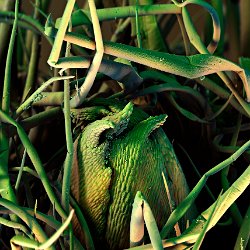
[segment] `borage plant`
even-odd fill
[[[23,14],[25,3],[3,1],[0,12],[1,30],[9,35],[10,42],[7,47],[6,36],[1,36],[1,63],[5,63],[0,114],[1,126],[0,134],[1,216],[1,247],[16,249],[20,246],[33,249],[82,248],[121,249],[131,247],[140,249],[187,248],[199,249],[203,241],[204,248],[211,248],[210,238],[228,239],[227,248],[243,249],[247,247],[249,236],[249,210],[244,191],[249,184],[249,142],[250,88],[250,66],[249,53],[246,45],[249,41],[249,25],[245,16],[250,2],[242,1],[235,9],[232,2],[191,0],[161,4],[149,0],[121,1],[116,4],[105,1],[96,2],[88,0],[82,10],[75,0],[67,1],[62,17],[54,23],[52,16],[47,14],[57,1],[37,1],[32,3],[33,14]],[[39,62],[41,37],[43,37],[42,49],[49,43],[52,47],[48,62],[51,69]],[[112,32],[107,32],[107,22],[111,28]],[[216,185],[206,181],[210,177]]]

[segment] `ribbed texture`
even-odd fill
[[[120,249],[125,247],[129,247],[129,227],[133,201],[137,191],[141,191],[147,199],[156,218],[158,225],[161,227],[168,217],[170,211],[169,204],[162,177],[162,170],[166,174],[164,166],[164,161],[156,141],[149,138],[150,133],[164,122],[166,117],[162,115],[163,116],[151,117],[146,120],[139,123],[122,139],[117,139],[113,144],[110,159],[111,165],[114,171],[111,190],[111,197],[112,203],[109,209],[106,236],[107,241],[111,249]]]
[[[157,224],[160,230],[167,220],[171,211],[170,204],[178,203],[188,194],[188,188],[183,174],[181,168],[175,155],[171,144],[163,131],[160,127],[166,120],[166,115],[162,115],[151,117],[139,109],[133,109],[133,105],[129,103],[125,107],[119,103],[107,103],[107,101],[99,99],[96,104],[107,107],[107,111],[112,115],[90,123],[83,131],[78,141],[77,155],[79,176],[73,174],[76,183],[73,183],[72,188],[73,195],[79,196],[79,201],[84,213],[90,224],[97,239],[100,239],[101,249],[104,249],[103,244],[107,244],[110,249],[121,249],[129,247],[129,229],[132,206],[137,191],[141,191],[148,202],[156,219]],[[162,174],[166,177],[169,192],[168,196],[164,184]],[[78,185],[79,187],[79,192],[76,191]],[[101,114],[105,113],[102,108]],[[119,113],[111,113],[115,111]]]
[[[108,121],[101,120],[91,124],[84,130],[79,140],[78,147],[79,147],[78,151],[83,153],[78,155],[80,184],[79,187],[80,190],[79,201],[85,213],[91,222],[94,223],[96,232],[99,236],[102,234],[106,224],[106,213],[110,198],[108,189],[110,185],[111,178],[112,172],[111,168],[105,167],[105,156],[108,145],[108,142],[104,142],[99,145],[99,140],[101,135],[104,131],[113,127],[112,123]]]

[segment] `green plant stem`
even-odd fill
[[[242,223],[243,220],[240,212],[237,205],[234,203],[229,209],[233,219],[238,227],[240,227]],[[242,117],[240,113],[237,120],[236,128],[234,131],[231,141],[230,146],[236,146],[240,130],[242,119]],[[227,167],[221,171],[221,176],[222,186],[224,190],[227,190],[230,186],[230,184],[227,177],[228,176],[229,168],[230,167]]]
[[[246,167],[246,169],[241,175],[231,186],[226,192],[222,194],[221,198],[219,201],[219,209],[218,207],[219,213],[216,213],[216,217],[215,215],[212,220],[213,221],[210,227],[210,228],[217,224],[217,223],[222,216],[236,200],[245,190],[249,185],[250,183],[250,165]],[[213,203],[210,207],[201,214],[206,220],[211,212],[212,208],[213,210]],[[247,145],[248,145],[249,148],[249,142],[247,142],[243,147]],[[230,157],[235,157],[235,154]],[[240,151],[239,149],[238,154]]]
[[[221,31],[220,34],[220,38],[218,42],[218,45],[215,52],[217,56],[218,55],[222,56],[224,52],[225,36],[225,27],[224,22],[225,24],[224,18],[223,7],[223,1],[219,0],[211,0],[210,2],[211,5],[215,10],[218,15],[220,24]],[[206,40],[210,39],[211,41],[211,34],[213,33],[213,29],[212,25],[211,18],[209,17],[206,22],[206,26],[205,35]]]
[[[43,94],[44,98],[32,104],[32,106],[58,106],[62,105],[64,97],[64,95],[63,91],[48,92],[44,91],[43,90]],[[57,85],[58,81],[54,82],[53,87],[54,87],[55,82]],[[58,86],[60,85],[59,83]]]
[[[104,52],[104,48],[102,36],[102,33],[99,20],[96,12],[95,1],[93,0],[88,0],[93,27],[95,43],[96,51],[91,64],[88,70],[84,83],[79,89],[79,90],[75,96],[70,100],[70,107],[73,108],[80,106],[82,104],[89,92],[92,87],[97,74],[100,67]],[[50,58],[49,56],[48,62],[50,65]],[[61,32],[60,28],[57,32]],[[54,47],[53,45],[52,50],[53,52]],[[63,36],[65,36],[65,31],[63,35]],[[58,36],[58,34],[55,39],[56,40]],[[62,36],[62,40],[65,38],[63,37]],[[71,68],[69,67],[67,66],[67,68]],[[53,63],[52,66],[54,66]]]
[[[10,92],[11,76],[11,72],[13,53],[17,28],[18,16],[19,0],[16,1],[15,10],[15,19],[14,21],[10,39],[10,41],[7,56],[5,70],[4,84],[3,91],[2,104],[1,106],[4,111],[4,112],[9,113],[10,105]]]
[[[249,235],[250,229],[250,205],[249,205],[246,213],[240,228],[237,239],[235,244],[234,249],[235,250],[250,249],[246,247],[249,246],[249,241],[250,233]]]
[[[99,21],[112,20],[116,18],[120,18],[135,17],[135,6],[127,6],[123,7],[111,8],[101,9],[97,9],[97,13],[98,15]],[[157,5],[148,5],[142,6],[142,5],[138,7],[138,15],[141,16],[146,15],[169,14],[181,14],[181,8],[178,7],[172,4],[159,4]],[[18,25],[22,26],[22,27],[30,29],[41,34],[44,34],[44,26],[38,21],[33,18],[22,13],[19,13],[18,16],[19,21]],[[76,26],[84,24],[91,24],[90,19],[90,12],[87,10],[78,10],[73,13],[72,18],[72,26]],[[13,22],[15,16],[14,12],[6,11],[0,11],[0,22],[11,23]],[[46,36],[44,37],[51,43],[49,44],[53,44],[53,40],[50,37]],[[84,18],[85,14],[88,18]]]
[[[41,243],[39,243],[35,240],[19,235],[12,237],[10,241],[11,245],[11,247],[18,245],[23,247],[27,247],[37,249],[37,250],[42,249],[56,249],[54,248],[56,247],[52,246],[61,235],[66,228],[68,227],[73,216],[74,211],[72,210],[69,215],[67,219],[65,221],[55,233],[49,238]]]
[[[2,23],[1,25],[0,23],[0,34],[5,34],[0,36],[0,45],[1,43],[0,50],[0,58],[1,66],[4,62],[3,60],[5,59],[8,45],[8,41],[10,34],[10,26],[7,24]],[[15,1],[13,0],[2,0],[1,2],[0,9],[2,10],[9,11],[14,10],[15,6]]]
[[[230,99],[230,94],[227,90],[223,88],[213,81],[207,77],[201,81],[199,77],[195,81],[207,89],[211,91],[221,98],[229,101],[230,104],[238,111],[242,114],[246,116],[248,116],[244,109],[242,108],[234,97]],[[43,92],[44,98],[32,104],[32,105],[39,106],[58,106],[62,104],[63,98],[63,92]],[[147,71],[148,76],[146,76],[146,72],[141,72],[140,75],[145,80],[149,75],[151,80],[153,74],[155,78],[157,76],[154,73],[160,74],[160,72],[152,71]],[[138,94],[142,94],[146,91],[144,91],[143,90],[138,93],[136,93],[132,96],[137,96]],[[183,86],[181,87],[180,85],[179,91],[182,91]],[[171,81],[174,81],[173,77],[172,79],[171,77]],[[167,88],[169,89],[172,87],[170,86]],[[79,82],[81,82],[80,79]],[[166,80],[161,80],[164,81]],[[186,88],[185,86],[184,89]],[[28,117],[27,120],[29,119]]]
[[[31,37],[32,39],[31,44],[31,48],[30,59],[28,65],[28,71],[26,80],[23,92],[22,101],[23,102],[33,88],[33,86],[35,82],[35,77],[37,73],[38,60],[39,58],[38,59],[39,52],[38,54],[39,46],[39,40],[40,40],[38,35],[33,33]]]
[[[185,213],[193,203],[204,186],[209,176],[213,175],[220,171],[229,165],[233,162],[243,153],[250,147],[250,140],[244,144],[241,148],[228,158],[217,165],[204,174],[202,177],[196,185],[188,195],[178,206],[173,212],[170,216],[167,222],[163,228],[161,232],[162,239],[163,238],[165,238],[172,229],[176,223]],[[250,167],[249,166],[247,174],[249,174]]]
[[[184,44],[184,48],[185,48],[186,55],[190,55],[190,47],[187,34],[185,28],[182,17],[180,16],[182,15],[176,15],[178,23],[180,27],[181,32]]]
[[[27,236],[31,238],[32,236],[29,232],[25,226],[19,223],[10,221],[2,217],[0,217],[0,224],[11,228],[20,230],[21,231],[27,235]]]
[[[95,250],[94,245],[88,226],[86,221],[82,213],[81,209],[75,200],[70,196],[70,202],[75,211],[76,214],[82,228],[84,235],[84,243],[86,244],[86,248],[90,250]],[[61,222],[57,221],[54,217],[50,216],[30,208],[22,207],[23,208],[21,209],[34,218],[34,217],[39,220],[43,222],[47,225],[56,230],[61,226]],[[24,171],[26,171],[31,174],[35,177],[39,179],[41,178],[32,170],[27,167],[24,167]],[[61,184],[62,183],[57,182],[56,184],[56,188],[60,190],[62,189]],[[74,237],[78,246],[79,246],[79,244],[78,240]],[[17,224],[12,224],[15,225],[19,225]],[[15,170],[15,169],[16,168],[12,169]],[[6,212],[9,213],[9,211]]]
[[[210,55],[205,55],[183,56],[179,56],[172,54],[158,52],[141,49],[131,46],[109,42],[104,42],[104,49],[105,53],[111,55],[133,61],[137,63],[142,63],[147,66],[170,73],[182,76],[189,78],[195,78],[202,77],[209,74],[216,73],[225,81],[228,83],[228,78],[222,71],[226,71],[231,70],[236,72],[242,80],[247,88],[249,80],[245,74],[245,71],[237,65],[230,62],[224,59]],[[73,33],[69,33],[65,35],[64,40],[93,50],[95,49],[95,44],[88,37],[81,35],[77,35]],[[237,99],[248,115],[250,116],[250,105],[244,101],[242,97],[232,88],[231,84],[226,84],[234,94]],[[62,67],[58,63],[57,67]],[[67,67],[71,67],[69,63]],[[72,64],[72,68],[76,66]],[[218,68],[217,62],[220,66]]]
[[[15,186],[15,190],[18,190],[19,188],[20,183],[23,171],[24,165],[26,158],[26,150],[25,148],[23,155],[21,164],[18,174]]]
[[[69,201],[70,199],[70,186],[72,167],[74,150],[71,126],[70,104],[70,83],[69,79],[65,79],[64,82],[64,108],[63,106],[64,114],[65,130],[67,151],[66,158],[64,162],[63,180],[62,183],[62,204],[66,212],[69,213],[70,205]],[[65,57],[69,57],[70,55],[70,43],[67,43],[66,48]],[[70,69],[66,70],[67,75],[70,75]],[[69,22],[69,31],[71,31],[71,22]]]
[[[127,28],[131,21],[131,19],[130,18],[126,18],[124,21],[120,22],[119,23],[115,32],[113,33],[111,38],[110,39],[111,42],[116,42],[118,38],[118,34],[120,34]]]
[[[140,29],[140,25],[138,11],[138,4],[139,6],[138,0],[136,0],[135,15],[136,31],[137,39],[138,47],[141,48],[142,48],[142,42]]]
[[[195,250],[199,250],[201,246],[203,239],[204,241],[205,235],[209,229],[210,225],[211,227],[211,222],[213,217],[218,211],[218,205],[221,197],[221,193],[219,197],[219,198],[215,201],[212,207],[210,214],[209,214],[207,219],[196,241],[192,249]]]
[[[35,83],[36,76],[38,69],[37,70],[38,63],[39,47],[40,37],[39,35],[29,31],[28,35],[29,35],[31,42],[31,48],[30,59],[28,65],[28,71],[26,80],[23,92],[22,101],[23,102],[27,96],[30,91],[31,90],[32,90]],[[39,6],[39,2],[40,1],[36,0],[36,3],[35,3],[37,7],[34,12],[34,19],[38,19],[39,21],[39,12],[38,10]]]
[[[233,96],[233,98],[231,98],[230,97],[230,92],[223,88],[215,82],[208,77],[206,77],[202,80],[199,78],[196,79],[196,83],[197,82],[201,85],[207,89],[211,91],[221,98],[227,100],[230,98],[230,99],[230,104],[238,111],[246,116],[248,116],[246,112],[242,107]]]
[[[241,195],[244,190],[248,187],[250,178],[250,165],[244,172],[232,185],[225,193],[221,195],[220,199],[214,202],[211,206],[195,219],[189,227],[180,236],[173,238],[162,240],[163,248],[174,246],[176,247],[172,249],[187,249],[187,245],[195,242],[199,236],[210,216],[213,212],[214,206],[216,206],[216,210],[211,219],[208,226],[207,231],[211,229],[218,221],[235,200]],[[244,226],[244,232],[243,237],[249,238],[249,217],[248,217]],[[146,250],[152,249],[152,244],[137,247],[134,247],[135,250]],[[172,214],[178,209],[182,209],[179,204],[176,210],[169,216],[172,217]],[[236,248],[237,250],[243,248]],[[175,219],[178,221],[178,218]]]
[[[130,5],[132,6],[128,6],[109,8],[101,9],[97,9],[97,13],[99,21],[105,21],[117,19],[121,18],[134,17],[135,17],[136,13],[135,11],[136,7],[137,6]],[[176,6],[173,4],[155,4],[153,5],[139,5],[138,8],[138,15],[141,16],[147,15],[168,14],[181,14],[181,8]],[[72,25],[73,27],[84,24],[90,24],[90,13],[89,11],[80,9],[80,10],[75,11],[72,15]]]
[[[17,46],[17,62],[19,67],[19,64],[22,68],[23,66],[23,61],[28,61],[29,55],[29,53],[25,44],[24,37],[24,33],[23,29],[20,28],[20,24],[18,27],[18,32],[17,37],[18,35]]]
[[[81,209],[78,204],[74,199],[75,198],[70,197],[70,202],[75,211],[76,215],[81,227],[84,239],[85,245],[86,243],[86,248],[90,250],[94,250],[95,249],[92,237],[90,233],[88,225],[84,217]],[[61,187],[61,182],[60,184],[57,180],[56,185],[59,190],[63,189]]]
[[[196,90],[188,86],[182,86],[176,79],[161,72],[152,70],[148,70],[140,72],[140,76],[142,77],[144,81],[147,80],[163,81],[163,84],[159,84],[150,86],[138,92],[141,93],[147,94],[149,93],[151,88],[155,88],[159,87],[159,92],[164,90],[162,89],[166,88],[166,90],[170,90],[183,92],[192,95],[192,97],[196,99],[200,106],[205,109],[206,103],[203,96]],[[133,96],[137,96],[137,93],[133,94],[131,95]],[[149,92],[146,92],[148,88]],[[169,87],[166,85],[169,84]],[[161,90],[161,86],[163,87]],[[157,90],[156,88],[156,92],[158,92]]]
[[[0,199],[0,205],[10,210],[15,214],[23,221],[25,222],[27,226],[31,229],[34,234],[36,239],[40,242],[43,242],[47,240],[47,236],[46,235],[34,217],[30,216],[25,210],[13,203],[5,199],[1,198]],[[54,247],[52,247],[48,249],[54,250]]]
[[[185,7],[183,7],[183,11],[182,12],[185,25],[187,33],[189,37],[190,41],[200,53],[205,54],[210,54],[209,50],[208,50],[202,42],[193,24],[189,14]],[[238,101],[246,111],[249,109],[249,105],[245,103],[243,99],[233,87],[230,79],[224,72],[218,71],[217,74],[219,76],[234,95]],[[245,74],[245,80],[243,80],[243,84],[247,95],[247,97],[250,101],[250,84],[247,79],[247,77]],[[238,72],[239,77],[242,77],[242,70]]]
[[[26,172],[33,176],[37,178],[39,178],[36,172],[32,169],[26,166],[23,166],[23,168],[19,167],[14,167],[9,170],[12,171],[17,171],[18,172],[22,169],[23,172]]]
[[[222,54],[224,50],[225,36],[225,29],[223,13],[223,2],[219,0],[212,0],[211,3],[211,4],[216,11],[219,17],[220,23],[220,30],[221,30],[220,34],[220,38],[218,43],[217,50],[220,53],[218,54]]]
[[[29,130],[32,128],[47,122],[48,121],[52,121],[55,119],[62,118],[62,114],[63,115],[61,107],[56,107],[49,110],[44,111],[27,118],[19,122],[21,123],[18,123],[22,126],[25,131]],[[17,133],[16,129],[13,126],[9,127],[9,128],[7,136],[10,137],[11,137],[17,134]],[[62,99],[61,100],[62,102]]]
[[[231,146],[233,145],[225,146],[220,144],[221,141],[224,136],[224,134],[219,134],[215,136],[213,140],[213,146],[215,147],[216,151],[229,154],[235,153],[240,147],[241,146]],[[244,152],[247,154],[250,154],[250,149],[248,149]],[[230,133],[233,133],[235,129],[235,126],[233,131],[230,131]],[[246,129],[242,130],[242,131],[246,131],[244,130]]]
[[[11,124],[17,128],[17,131],[20,138],[24,146],[27,150],[27,152],[39,176],[48,196],[51,202],[55,207],[56,211],[59,213],[62,218],[67,218],[66,214],[57,198],[54,193],[51,187],[50,182],[46,174],[39,156],[36,150],[32,144],[31,143],[27,135],[22,127],[14,120],[8,115],[1,110],[0,111],[0,120],[3,122]]]
[[[46,89],[49,85],[55,81],[69,79],[74,78],[74,76],[63,76],[61,77],[53,77],[51,78],[47,81],[42,84],[37,90],[33,92],[31,96],[24,101],[26,102],[24,102],[17,108],[16,112],[16,116],[18,116],[25,110],[29,109],[33,103],[37,101],[38,100],[42,99],[43,97],[42,91]]]
[[[29,24],[36,28],[37,29],[41,32],[41,27],[40,27],[38,22],[38,24],[31,18],[26,17],[28,16],[23,15],[19,18],[22,18],[25,23]],[[250,114],[250,109],[246,103],[238,96],[237,96],[239,101],[244,109],[245,109],[248,114]],[[83,46],[89,47],[88,46],[87,44],[91,41],[90,40],[86,38],[84,42],[83,41],[78,45]],[[1,15],[13,16],[13,13],[8,13],[8,15],[6,13],[2,12],[0,12],[0,18],[1,16]],[[161,62],[158,62],[157,66],[161,65]],[[92,48],[90,49],[95,49],[93,45],[95,44],[91,45]],[[140,58],[137,59],[140,59],[138,60],[139,64],[141,62]],[[119,56],[119,55],[115,53],[115,56]],[[162,7],[161,5],[159,9],[163,10],[160,8]],[[160,70],[165,70],[161,68],[163,67],[159,67],[162,69]],[[77,17],[80,18],[81,15]],[[154,13],[157,14],[158,12]],[[81,41],[83,38],[82,36]],[[131,60],[131,57],[130,59],[127,60]],[[174,13],[174,12],[175,11],[171,12]],[[140,11],[139,14],[140,16]],[[74,37],[73,40],[75,39]],[[77,16],[77,14],[75,15]],[[67,38],[69,38],[68,36]],[[84,44],[85,42],[85,46]],[[51,42],[51,39],[50,40]],[[154,66],[154,63],[153,64]],[[244,79],[244,76],[243,77]]]
[[[0,186],[5,190],[1,194],[2,197],[7,199],[13,202],[13,203],[17,203],[16,197],[13,189],[11,185],[10,180],[8,173],[8,169],[9,147],[9,141],[5,133],[5,126],[0,122],[0,177],[1,175]],[[4,111],[9,115],[10,109],[10,94],[11,76],[11,72],[13,52],[17,27],[18,16],[19,0],[17,0],[15,7],[15,17],[12,29],[9,47],[8,50],[6,63],[5,70],[4,84],[3,89],[3,94],[1,106]],[[16,216],[12,216],[13,222],[18,220]]]
[[[41,3],[41,9],[43,12],[47,12],[47,10],[49,7],[51,1],[49,0],[42,0]]]
[[[74,7],[75,1],[68,1],[68,2],[65,8],[59,27],[58,32],[55,38],[53,47],[52,48],[48,61],[48,63],[51,62],[51,64],[55,64],[60,56],[61,49],[63,42],[63,38],[68,26],[68,21],[66,20],[70,20],[72,11]]]
[[[37,20],[30,16],[26,15],[22,13],[19,13],[18,16],[18,26],[20,26],[31,30],[40,34],[43,34],[44,36],[52,46],[54,40],[49,37],[44,35],[44,26]],[[14,12],[6,11],[0,11],[0,22],[10,23],[11,24],[15,18],[15,14]]]

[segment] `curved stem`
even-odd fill
[[[27,150],[27,152],[39,176],[48,196],[51,202],[55,207],[56,211],[59,213],[62,218],[66,218],[66,214],[57,198],[54,193],[50,184],[50,182],[46,174],[39,156],[36,150],[32,144],[31,143],[27,135],[22,127],[14,120],[8,115],[1,110],[0,111],[0,120],[3,122],[11,124],[17,128],[17,131],[20,138],[24,146]]]
[[[17,204],[16,196],[10,182],[10,179],[8,173],[8,169],[9,147],[9,141],[5,133],[4,129],[4,125],[0,123],[0,171],[1,181],[0,179],[1,187],[5,190],[1,194],[1,196]],[[8,115],[10,111],[10,93],[11,77],[11,73],[12,61],[15,39],[17,29],[18,15],[19,4],[19,0],[16,0],[15,9],[15,18],[11,34],[10,42],[8,50],[6,63],[4,80],[3,93],[1,107]],[[16,216],[12,216],[12,220],[16,221],[18,220]]]

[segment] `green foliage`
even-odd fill
[[[249,185],[249,166],[250,68],[249,47],[250,35],[249,11],[250,1],[189,0],[164,4],[149,0],[111,1],[96,1],[97,11],[93,0],[86,1],[85,9],[73,0],[65,1],[37,0],[33,2],[25,1],[1,0],[0,5],[0,60],[1,70],[0,138],[0,249],[17,249],[17,245],[32,249],[94,248],[92,237],[96,234],[87,227],[89,219],[70,194],[72,165],[75,149],[72,143],[85,126],[110,114],[117,113],[124,104],[132,102],[141,110],[153,116],[168,114],[163,128],[173,145],[191,190],[189,194],[177,207],[172,206],[171,214],[163,227],[158,229],[148,201],[141,192],[136,195],[131,221],[133,245],[140,249],[148,247],[177,247],[182,250],[188,247],[210,249],[214,247],[211,243],[220,235],[219,241],[227,239],[227,249],[243,249],[249,247],[249,197],[244,191]],[[179,227],[187,211],[196,201],[198,216],[184,232]],[[75,210],[83,234],[79,235],[69,224],[72,219],[71,207]],[[144,220],[148,233],[145,242],[146,246],[140,246],[144,231],[138,233],[136,227],[144,228]],[[172,168],[173,181],[173,185],[179,184]],[[162,146],[162,153],[167,155],[167,147]],[[70,121],[76,118],[78,123],[74,126]],[[59,7],[63,7],[61,13],[54,13]],[[175,228],[176,235],[169,234]],[[204,185],[209,192],[203,191]]]

